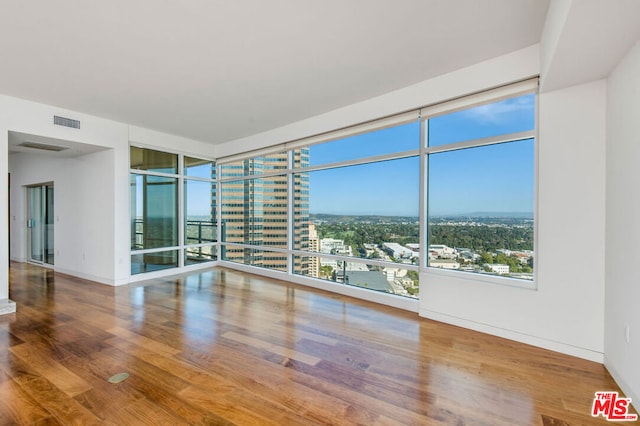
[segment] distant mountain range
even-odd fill
[[[434,215],[437,217],[480,217],[485,218],[489,217],[500,218],[520,218],[533,219],[533,212],[471,212],[473,213],[454,214],[450,214]]]
[[[342,215],[318,213],[313,213],[309,215],[311,220],[318,222],[341,223],[351,223],[355,222],[362,223],[398,223],[417,222],[420,218],[416,216],[394,216],[372,215]],[[473,218],[484,219],[492,218],[501,219],[533,219],[533,213],[529,212],[472,212],[474,213],[432,215],[430,219],[436,219],[440,220],[447,219],[469,219]]]
[[[347,215],[325,214],[322,213],[318,214],[309,214],[311,221],[338,223],[349,223],[356,222],[361,223],[365,222],[369,223],[410,222],[416,222],[420,219],[416,216],[392,216],[370,215]]]

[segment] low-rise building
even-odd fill
[[[414,255],[412,250],[402,246],[400,244],[396,243],[385,242],[383,245],[384,250],[391,256],[397,259],[406,258],[410,258]]]
[[[445,269],[452,269],[452,270],[461,268],[460,267],[460,263],[454,260],[450,259],[430,259],[427,266],[431,267]]]
[[[340,255],[351,256],[353,255],[351,247],[344,244],[344,240],[329,238],[324,238],[320,240],[320,252],[323,253],[335,254]]]
[[[456,249],[449,247],[445,245],[437,244],[432,244],[428,246],[429,255],[433,254],[437,257],[449,258],[453,257],[456,253]]]
[[[509,274],[510,270],[509,265],[503,264],[485,264],[482,266],[488,267],[493,272],[500,274]]]

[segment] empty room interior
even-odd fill
[[[640,270],[640,221],[640,2],[635,0],[498,0],[300,1],[292,0],[63,2],[1,2],[0,140],[0,424],[324,424],[407,425],[411,424],[564,425],[636,421],[640,389]]]

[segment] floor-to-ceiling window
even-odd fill
[[[282,143],[269,152],[220,160],[221,212],[223,231],[221,241],[221,260],[414,298],[419,296],[419,272],[472,273],[486,280],[528,287],[534,276],[535,144],[535,81],[530,81],[302,140]]]
[[[132,273],[179,267],[217,259],[303,279],[319,280],[412,298],[419,298],[420,272],[464,274],[475,278],[531,288],[534,277],[535,145],[536,81],[528,81],[300,140],[286,142],[260,152],[234,155],[214,161],[131,146],[131,222]]]
[[[293,272],[303,276],[410,297],[418,297],[419,252],[405,247],[419,244],[420,159],[419,155],[420,124],[416,115],[409,122],[390,125],[386,122],[371,126],[364,132],[312,145],[305,149],[309,164],[296,164],[293,174],[295,181],[305,182],[308,202],[308,237],[294,235],[293,244],[297,260]],[[294,212],[295,222],[303,219],[302,215]]]
[[[190,265],[215,260],[216,256],[217,226],[217,202],[216,165],[212,160],[208,160],[185,156],[183,157],[184,165],[183,171],[184,179],[183,203],[184,209],[183,221],[184,227],[184,265]]]
[[[210,160],[199,159],[181,155],[132,146],[130,150],[131,271],[132,274],[168,269],[205,261],[215,260],[215,244],[217,237],[216,224],[215,177],[215,163]]]
[[[534,269],[535,94],[529,93],[461,109],[455,104],[448,109],[442,106],[434,115],[427,115],[425,148],[428,174],[427,194],[428,198],[427,228],[429,245],[427,255],[429,267],[449,269],[479,274],[532,281]]]

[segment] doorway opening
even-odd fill
[[[27,231],[28,261],[37,264],[53,266],[54,264],[54,197],[54,187],[53,182],[27,186]]]

